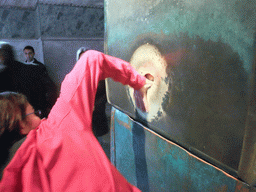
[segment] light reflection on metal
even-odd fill
[[[154,45],[148,44],[144,44],[135,50],[130,61],[131,65],[132,65],[139,71],[141,75],[146,76],[151,76],[154,80],[153,84],[147,92],[147,98],[149,105],[149,112],[143,112],[139,109],[137,109],[139,113],[150,121],[157,117],[158,113],[164,113],[161,105],[165,96],[168,90],[168,82],[163,81],[167,78],[166,67],[167,69],[167,64],[165,59]],[[129,93],[134,105],[135,105],[134,96],[133,98],[134,92],[133,88],[128,88],[128,93]]]

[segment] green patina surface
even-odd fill
[[[129,182],[139,187],[143,191],[162,191],[160,192],[169,191],[214,191],[249,191],[248,185],[226,174],[215,167],[192,155],[179,146],[162,138],[162,137],[149,131],[135,121],[131,120],[128,116],[117,109],[113,108],[114,122],[113,130],[114,128],[115,135],[114,139],[116,155],[116,167],[126,178]],[[122,121],[129,124],[132,130],[127,129],[127,127],[122,126]],[[144,167],[143,176],[139,175],[137,172],[142,167]],[[139,142],[142,146],[136,146]]]
[[[169,58],[166,71],[168,78],[161,81],[169,85],[167,94],[155,96],[163,99],[162,107],[163,111],[157,113],[156,118],[151,121],[147,121],[144,125],[169,139],[178,143],[184,147],[194,149],[205,155],[206,159],[216,165],[222,164],[235,176],[238,169],[244,134],[245,122],[247,113],[248,96],[252,72],[254,36],[255,31],[256,1],[224,0],[158,0],[124,1],[105,0],[105,45],[107,53],[125,60],[129,61],[136,48],[143,44],[148,43],[155,44],[165,58]],[[110,103],[117,106],[134,119],[140,120],[132,109],[136,108],[126,96],[124,88],[113,82],[109,82]],[[117,90],[123,93],[122,97],[114,94]]]

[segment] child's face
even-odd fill
[[[20,132],[22,135],[26,135],[27,134],[32,130],[36,128],[40,125],[41,121],[40,117],[39,117],[34,113],[35,111],[31,105],[29,104],[28,103],[26,110],[26,114],[27,114],[24,119],[20,122],[20,128],[21,128]]]

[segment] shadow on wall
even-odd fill
[[[148,171],[146,157],[145,135],[145,129],[144,131],[143,127],[136,123],[133,123],[132,130],[132,135],[133,137],[132,142],[134,154],[135,169],[137,185],[138,188],[143,191],[149,191],[149,184]]]

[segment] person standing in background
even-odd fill
[[[42,110],[42,115],[43,117],[47,117],[50,111],[50,110],[56,101],[57,97],[57,91],[56,87],[54,83],[50,78],[48,74],[47,70],[44,64],[43,64],[33,57],[36,55],[33,47],[28,45],[24,47],[23,51],[26,59],[25,63],[27,66],[27,72],[29,77],[27,82],[30,86],[31,87],[29,96],[25,94],[30,102],[36,110]]]
[[[12,46],[5,42],[6,43],[1,43],[0,48],[0,54],[1,70],[0,77],[1,81],[0,86],[0,90],[1,92],[6,91],[14,91],[18,92],[23,93],[25,94],[26,90],[24,88],[23,83],[25,85],[24,81],[26,80],[25,72],[24,72],[26,67],[24,67],[25,65],[15,59],[15,54]]]
[[[2,50],[1,52],[1,48],[0,51],[0,92],[2,92],[8,90],[12,90],[13,88],[12,84],[12,80],[9,74],[9,72],[8,67],[4,64],[6,63],[5,61],[6,53],[5,56]],[[0,44],[0,49],[1,47],[2,45],[6,44],[5,42],[1,42]]]

